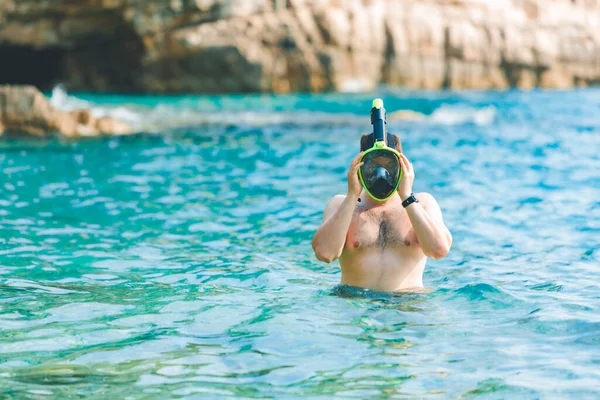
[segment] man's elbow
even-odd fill
[[[446,236],[442,242],[437,244],[434,248],[432,248],[428,255],[430,257],[436,260],[443,258],[448,254],[452,244],[453,240],[452,236],[449,231],[446,231]]]
[[[330,263],[339,257],[336,255],[321,248],[314,240],[312,245],[316,258],[320,261],[322,261],[328,263]]]
[[[316,257],[318,260],[329,264],[330,263],[336,259],[337,258],[330,255],[328,255],[321,253],[315,252]]]
[[[431,250],[428,255],[429,257],[434,259],[437,260],[444,258],[449,252],[450,248],[450,244],[444,244],[442,245],[436,246],[435,248],[431,249]]]
[[[318,248],[317,247],[314,251],[316,258],[320,261],[322,261],[326,263],[330,263],[337,259],[339,256],[336,255],[330,252],[322,251]]]

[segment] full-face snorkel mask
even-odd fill
[[[394,194],[397,189],[402,176],[402,171],[399,160],[400,153],[393,148],[394,138],[386,131],[386,112],[381,99],[374,99],[371,111],[371,122],[373,126],[373,146],[369,149],[365,151],[361,160],[364,164],[359,169],[359,177],[362,185],[371,197],[379,201],[384,201],[390,198]]]

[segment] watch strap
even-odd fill
[[[414,194],[415,193],[411,193],[411,195],[402,202],[402,206],[405,208],[411,204],[416,202],[418,203],[419,201]]]

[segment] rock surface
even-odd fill
[[[68,89],[126,92],[272,92],[336,90],[355,91],[371,89],[380,83],[427,88],[505,88],[513,86],[528,88],[535,86],[559,88],[595,84],[600,81],[600,0],[303,0],[84,0],[69,2],[50,0],[0,0],[0,75],[18,82],[22,73],[47,74],[46,85],[63,82]],[[42,71],[28,67],[37,57],[49,66]]]
[[[68,137],[79,137],[98,136],[103,134],[116,135],[122,135],[132,133],[132,129],[127,124],[110,117],[105,117],[97,119],[87,110],[77,110],[69,112],[60,111],[53,108],[46,97],[33,86],[0,86],[0,136],[5,132],[23,133],[38,136],[44,136],[49,133],[58,133]]]

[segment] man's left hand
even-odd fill
[[[412,163],[410,163],[404,154],[400,153],[400,159],[399,159],[402,170],[403,175],[398,187],[397,191],[399,194],[402,201],[403,201],[411,195],[412,191],[412,187],[415,175]]]

